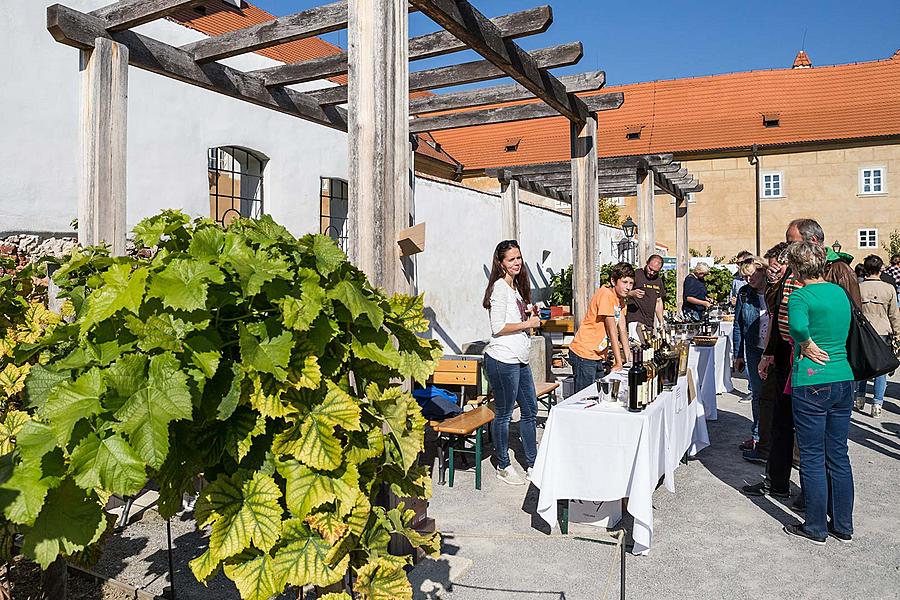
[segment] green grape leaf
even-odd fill
[[[423,549],[428,554],[434,556],[440,554],[441,542],[440,535],[436,532],[423,535],[413,529],[410,524],[417,514],[412,510],[406,510],[402,501],[397,507],[386,511],[380,507],[375,508],[378,515],[389,524],[390,533],[404,535],[414,547]]]
[[[124,401],[130,397],[147,384],[146,374],[147,370],[147,355],[139,353],[122,356],[106,370],[101,372],[109,390]]]
[[[262,250],[254,252],[246,243],[234,233],[229,231],[226,236],[221,259],[228,264],[238,277],[245,297],[251,297],[257,295],[261,290],[264,284],[278,278],[290,281],[294,278],[288,261],[280,257],[274,257]]]
[[[254,438],[264,433],[266,429],[266,418],[259,414],[253,429],[242,439],[237,443],[235,459],[240,462],[243,458],[247,456],[251,450]]]
[[[322,378],[322,374],[318,363],[318,359],[314,356],[307,356],[299,370],[292,370],[289,374],[288,380],[293,385],[295,389],[316,389],[320,386]]]
[[[286,481],[286,491],[285,496],[288,508],[295,517],[303,519],[314,510],[327,503],[336,501],[343,506],[353,506],[359,493],[359,473],[353,465],[344,466],[341,470],[333,473],[322,473],[312,469],[295,460],[276,462],[277,471]]]
[[[437,350],[437,358],[430,360],[423,360],[417,353],[411,352],[400,352],[400,360],[396,367],[402,376],[414,379],[418,383],[424,385],[429,377],[432,375],[436,367],[437,361],[440,357],[441,351]]]
[[[383,455],[384,451],[384,436],[379,428],[372,428],[367,431],[365,436],[359,435],[353,435],[348,438],[349,443],[345,453],[345,455],[348,461],[355,464],[360,464],[370,459]]]
[[[132,444],[139,454],[151,468],[157,469],[163,464],[169,448],[169,423],[174,420],[188,419],[192,418],[192,402],[186,376],[180,367],[181,363],[170,353],[155,356],[150,360],[149,375],[146,385],[131,396],[114,415],[120,422],[120,429],[127,433]]]
[[[158,245],[163,237],[171,234],[188,224],[190,220],[188,216],[181,211],[173,210],[164,210],[159,214],[142,220],[134,227],[135,241],[137,246],[153,247]]]
[[[52,482],[44,478],[39,461],[22,463],[13,469],[12,476],[0,486],[0,498],[4,504],[3,513],[6,518],[13,523],[24,525],[32,525],[39,515]]]
[[[370,322],[376,329],[381,328],[384,318],[384,311],[374,302],[367,298],[363,290],[352,282],[347,280],[344,280],[337,283],[328,293],[328,297],[339,302],[349,310],[354,320],[358,319],[361,315],[365,314]]]
[[[250,480],[244,480],[241,472],[230,477],[220,476],[202,492],[194,510],[200,527],[212,526],[210,537],[210,551],[215,559],[224,560],[241,552],[253,545],[264,552],[271,550],[279,540],[281,527],[280,490],[272,477],[258,472]]]
[[[317,269],[323,276],[327,277],[341,266],[347,259],[344,253],[330,237],[320,234],[312,235],[312,251],[315,256]]]
[[[298,275],[301,280],[301,293],[300,298],[289,296],[280,301],[285,326],[293,330],[303,332],[309,329],[324,307],[327,297],[325,291],[321,288],[318,275],[310,269],[298,269]]]
[[[126,310],[137,315],[144,296],[149,270],[144,267],[139,267],[132,272],[129,264],[113,264],[101,277],[103,282],[102,286],[92,292],[87,300],[87,309],[80,325],[81,334],[85,333],[95,325],[109,318],[120,310]]]
[[[160,298],[165,306],[175,309],[181,309],[189,311],[198,310],[206,307],[206,303],[209,284],[223,284],[225,279],[224,274],[216,267],[207,263],[196,260],[175,258],[161,272],[154,274],[150,280],[147,292],[150,297]]]
[[[293,346],[293,336],[287,330],[272,338],[261,328],[257,328],[257,334],[252,333],[242,322],[239,327],[239,341],[243,365],[257,371],[271,374],[283,382],[287,375],[286,368],[288,364]]]
[[[357,579],[353,590],[364,600],[393,600],[412,599],[412,588],[403,568],[388,559],[382,557],[371,560],[357,570]]]
[[[197,580],[205,584],[217,571],[221,561],[214,557],[211,551],[207,550],[198,557],[189,562],[189,566]]]
[[[232,364],[232,378],[229,390],[220,403],[217,410],[217,419],[223,421],[230,418],[239,404],[241,397],[241,384],[244,378],[244,371],[237,362]]]
[[[211,224],[207,226],[196,228],[194,232],[189,245],[188,252],[194,258],[205,261],[213,261],[217,260],[224,246],[225,240],[225,232],[217,225]]]
[[[25,386],[25,394],[27,401],[27,406],[40,411],[46,402],[52,389],[57,385],[65,381],[69,381],[69,373],[59,372],[48,368],[42,365],[34,365],[30,371]]]
[[[361,410],[355,399],[329,380],[327,384],[328,391],[323,402],[315,406],[309,415],[333,427],[340,427],[349,431],[360,431]]]
[[[329,593],[322,596],[319,596],[319,600],[353,600],[346,592],[341,592],[339,593]]]
[[[424,295],[412,296],[399,294],[395,294],[390,298],[389,302],[391,309],[390,317],[412,333],[425,333],[430,327],[430,322],[424,315]]]
[[[418,404],[409,393],[398,387],[389,388],[383,392],[379,391],[376,385],[370,385],[366,391],[368,398],[374,402],[384,419],[383,423],[394,442],[398,457],[405,471],[409,470],[415,463],[419,454],[424,448],[424,439],[423,435],[425,422]]]
[[[363,536],[372,511],[371,503],[365,494],[361,492],[357,492],[357,497],[350,506],[348,514],[342,516],[347,517],[348,525],[352,534],[358,537]]]
[[[177,352],[182,350],[184,340],[189,333],[205,325],[209,321],[198,323],[189,323],[168,313],[154,314],[142,319],[132,315],[126,315],[125,321],[127,329],[138,338],[138,347],[145,352],[157,349],[173,351]]]
[[[47,425],[37,421],[31,420],[24,424],[22,428],[17,435],[16,442],[16,448],[19,454],[27,461],[36,461],[54,449],[57,445],[56,438],[52,429]]]
[[[98,488],[110,493],[124,496],[136,494],[143,488],[146,482],[145,464],[128,443],[117,434],[101,439],[95,434],[90,434],[82,440],[72,453],[70,460],[75,482],[81,488],[87,490]]]
[[[208,379],[214,377],[217,371],[222,355],[220,350],[214,342],[207,337],[202,335],[190,336],[185,342],[185,346],[190,351],[190,359],[193,364],[200,369],[204,376]]]
[[[308,515],[305,520],[307,524],[332,546],[345,535],[348,529],[348,525],[341,520],[336,514],[329,512]]]
[[[88,418],[101,413],[100,397],[106,389],[100,371],[94,368],[80,376],[73,382],[69,381],[58,384],[50,394],[45,404],[39,414],[44,421],[48,423],[53,432],[57,442],[63,448],[67,447],[74,425],[83,418]]]
[[[286,545],[276,552],[274,562],[281,581],[288,585],[296,586],[315,585],[324,587],[342,580],[349,564],[349,554],[334,568],[326,562],[332,546],[300,519],[290,519],[284,522],[282,536]]]
[[[243,600],[268,600],[283,590],[284,586],[280,584],[275,560],[266,554],[262,554],[251,560],[235,564],[225,564],[224,573],[235,583]]]
[[[297,412],[295,408],[281,400],[284,389],[269,380],[263,381],[258,373],[254,373],[249,376],[253,386],[253,390],[250,395],[250,405],[262,415],[273,419],[288,416]]]
[[[332,470],[340,467],[342,456],[342,445],[334,436],[332,427],[318,418],[309,418],[302,422],[299,428],[299,438],[293,446],[291,452],[283,452],[287,454],[292,454],[302,462],[313,468],[324,470]]]
[[[99,540],[107,525],[101,506],[97,498],[78,488],[72,480],[67,479],[57,488],[48,491],[42,510],[32,526],[24,532],[23,554],[35,560],[44,570],[56,559],[59,554],[70,555]]]

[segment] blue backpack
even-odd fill
[[[423,415],[426,419],[438,421],[457,416],[463,412],[459,404],[457,395],[444,389],[431,385],[413,391],[413,396],[417,401],[421,408]]]

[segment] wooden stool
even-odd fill
[[[483,451],[483,431],[486,425],[492,422],[495,415],[487,406],[480,406],[475,409],[454,417],[440,421],[430,421],[430,427],[439,434],[438,454],[439,462],[439,484],[443,484],[446,459],[449,463],[449,487],[453,487],[455,472],[455,454],[458,452],[475,454],[475,486],[476,490],[481,490],[481,467]],[[474,447],[470,449],[465,447],[466,441],[471,441],[474,436]],[[448,450],[448,455],[445,460],[444,450]]]

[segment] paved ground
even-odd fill
[[[770,499],[748,499],[738,492],[740,485],[759,481],[764,468],[741,461],[737,445],[748,436],[750,405],[737,402],[747,383],[736,379],[738,393],[719,396],[719,420],[708,425],[712,444],[694,461],[676,471],[676,495],[659,488],[654,496],[654,543],[649,557],[627,556],[626,592],[628,598],[677,600],[682,599],[891,599],[900,598],[900,410],[890,399],[880,422],[858,412],[853,415],[850,449],[856,483],[855,540],[848,546],[832,540],[823,548],[784,535],[782,525],[798,519],[785,505]],[[583,540],[587,537],[607,539],[601,532],[590,528],[573,529],[573,536],[547,535],[546,525],[534,515],[537,489],[508,486],[496,480],[485,462],[484,490],[475,492],[471,473],[460,474],[453,489],[438,486],[429,511],[445,534],[445,558],[428,566],[434,581],[415,581],[422,588],[416,597],[429,600],[522,599],[590,599],[618,597],[618,572],[613,570],[610,589],[603,595],[616,554],[615,548]],[[900,399],[900,383],[891,383],[887,395]],[[450,566],[454,569],[452,592],[446,591]]]

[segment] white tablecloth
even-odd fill
[[[698,400],[702,404],[706,419],[713,421],[717,420],[716,375],[716,347],[708,346],[696,346],[692,345],[689,350],[688,359],[688,367],[692,373]],[[719,340],[717,346],[723,342]]]
[[[532,481],[540,489],[537,512],[552,528],[557,522],[557,501],[564,500],[612,501],[628,497],[628,512],[634,516],[634,553],[646,554],[651,546],[653,523],[652,495],[660,478],[664,476],[665,487],[674,493],[674,472],[686,450],[692,454],[709,445],[703,409],[699,402],[687,403],[687,382],[682,378],[677,390],[662,393],[645,411],[630,414],[623,406],[602,402],[596,406],[586,407],[584,398],[599,394],[595,384],[575,394],[552,409],[539,448]]]
[[[719,327],[719,335],[722,336],[716,345],[716,389],[718,394],[731,392],[734,388],[731,377],[731,369],[733,349],[732,342],[732,334],[734,326],[733,322],[721,321]]]

